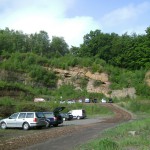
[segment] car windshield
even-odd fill
[[[54,117],[54,116],[53,112],[45,112],[44,114],[46,118]]]

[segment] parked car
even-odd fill
[[[79,99],[78,102],[81,103],[84,101],[81,99]]]
[[[102,103],[106,103],[107,101],[103,98],[101,101]]]
[[[11,128],[24,128],[22,129],[27,130],[34,127],[41,128],[45,126],[46,126],[46,122],[45,119],[46,121],[44,114],[41,112],[19,112],[12,114],[10,117],[0,120],[0,125],[2,129]]]
[[[63,119],[61,115],[60,116],[60,112],[64,109],[66,108],[64,107],[59,107],[55,108],[52,112],[43,112],[45,117],[46,117],[46,121],[47,123],[46,127],[50,127],[51,125],[55,127],[59,126],[58,125],[63,123]]]
[[[73,115],[73,118],[80,119],[82,119],[86,118],[86,111],[83,109],[78,109],[74,110],[70,110],[69,113]]]
[[[62,115],[63,120],[67,121],[68,120],[72,120],[73,119],[73,115],[69,113],[60,113],[61,117]]]
[[[86,98],[85,101],[85,103],[90,103],[90,99],[88,98]]]
[[[109,98],[108,103],[113,103],[113,102],[112,98]]]
[[[67,103],[70,104],[74,104],[75,102],[75,100],[68,100]]]
[[[97,103],[97,99],[95,97],[93,100],[93,103]]]

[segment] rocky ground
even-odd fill
[[[31,130],[27,131],[19,130],[12,130],[12,129],[2,132],[0,132],[0,150],[6,150],[27,149],[37,149],[35,150],[41,149],[41,147],[46,150],[50,143],[51,145],[51,149],[60,149],[60,147],[65,140],[62,138],[66,138],[69,140],[73,140],[72,142],[70,141],[70,145],[64,144],[66,145],[62,148],[61,146],[61,150],[69,149],[69,145],[71,147],[76,145],[77,144],[81,142],[80,137],[82,138],[85,133],[84,141],[89,140],[88,136],[85,134],[90,134],[92,139],[92,135],[93,133],[93,138],[95,136],[94,133],[96,134],[97,130],[104,130],[104,129],[112,127],[120,123],[128,121],[132,119],[132,115],[128,112],[124,110],[113,104],[102,104],[106,107],[108,107],[115,113],[114,117],[109,118],[105,118],[87,119],[79,121],[71,122],[65,122],[63,125],[56,128],[48,128],[50,129],[45,128],[41,130]],[[46,144],[43,145],[41,144],[46,142],[46,141],[50,141]],[[66,136],[69,136],[72,135],[70,139]],[[79,142],[74,143],[73,141],[78,141],[79,139]],[[92,133],[88,132],[91,130],[93,132]],[[96,129],[93,131],[90,129]],[[58,140],[60,141],[58,143],[57,139]],[[36,144],[39,143],[38,145]]]

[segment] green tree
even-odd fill
[[[69,53],[69,47],[65,41],[63,37],[59,37],[53,36],[52,39],[50,46],[52,54],[56,56],[63,56],[68,53]]]

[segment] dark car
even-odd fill
[[[58,125],[63,123],[63,119],[61,115],[60,116],[60,112],[66,107],[59,107],[55,108],[52,112],[43,112],[46,118],[47,125],[45,126],[49,127],[52,126],[57,127]]]
[[[97,99],[93,99],[92,101],[93,103],[97,103]]]
[[[69,113],[61,113],[60,115],[62,116],[63,120],[67,121],[68,120],[72,120],[73,119],[73,115]]]
[[[113,103],[113,102],[112,98],[109,98],[108,103]]]

